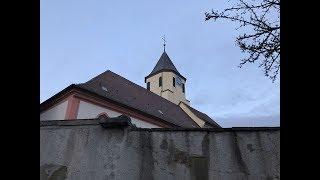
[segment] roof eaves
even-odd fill
[[[185,81],[188,80],[178,72],[175,71],[170,69],[162,69],[162,70],[151,73],[145,77],[145,83],[146,81],[149,77],[150,77],[162,72],[172,72],[178,75]]]
[[[64,89],[54,95],[41,103],[40,104],[40,112],[44,111],[45,110],[49,107],[50,107],[50,104],[54,103],[60,100],[60,97],[68,93],[73,89],[77,87],[76,86],[75,84],[72,84],[70,85]]]

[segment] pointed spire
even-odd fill
[[[179,73],[178,71],[169,57],[166,52],[163,52],[156,65],[151,73],[156,73],[163,70],[170,70],[174,72]]]
[[[175,73],[177,75],[178,75],[185,80],[186,80],[186,78],[180,74],[176,68],[167,54],[165,50],[166,43],[165,34],[162,38],[163,42],[164,51],[161,56],[156,65],[150,74],[145,77],[145,82],[147,78],[152,76],[158,73],[166,71],[168,72],[169,71]]]
[[[173,72],[181,77],[186,80],[186,78],[180,74],[176,68],[166,52],[164,51],[158,61],[156,65],[150,74],[147,76],[145,77],[147,78],[155,74],[166,71],[170,71]]]

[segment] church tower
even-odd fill
[[[145,82],[147,85],[147,89],[156,94],[178,105],[181,101],[189,105],[191,103],[186,98],[185,92],[185,88],[186,78],[180,74],[170,59],[165,50],[164,51],[151,73],[145,77]]]

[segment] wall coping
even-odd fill
[[[197,131],[216,132],[237,131],[279,131],[281,127],[241,127],[221,128],[142,128],[130,127],[129,129],[132,131],[148,131],[152,132],[163,131]],[[70,119],[68,120],[52,120],[40,121],[40,127],[57,126],[81,126],[96,125],[100,125],[98,119]],[[118,128],[121,129],[121,127]]]

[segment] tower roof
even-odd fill
[[[180,74],[169,57],[165,51],[164,51],[161,56],[156,65],[150,74],[144,78],[146,79],[151,76],[160,72],[162,72],[167,71],[172,72],[178,75],[184,79],[185,81],[186,79],[186,78]]]

